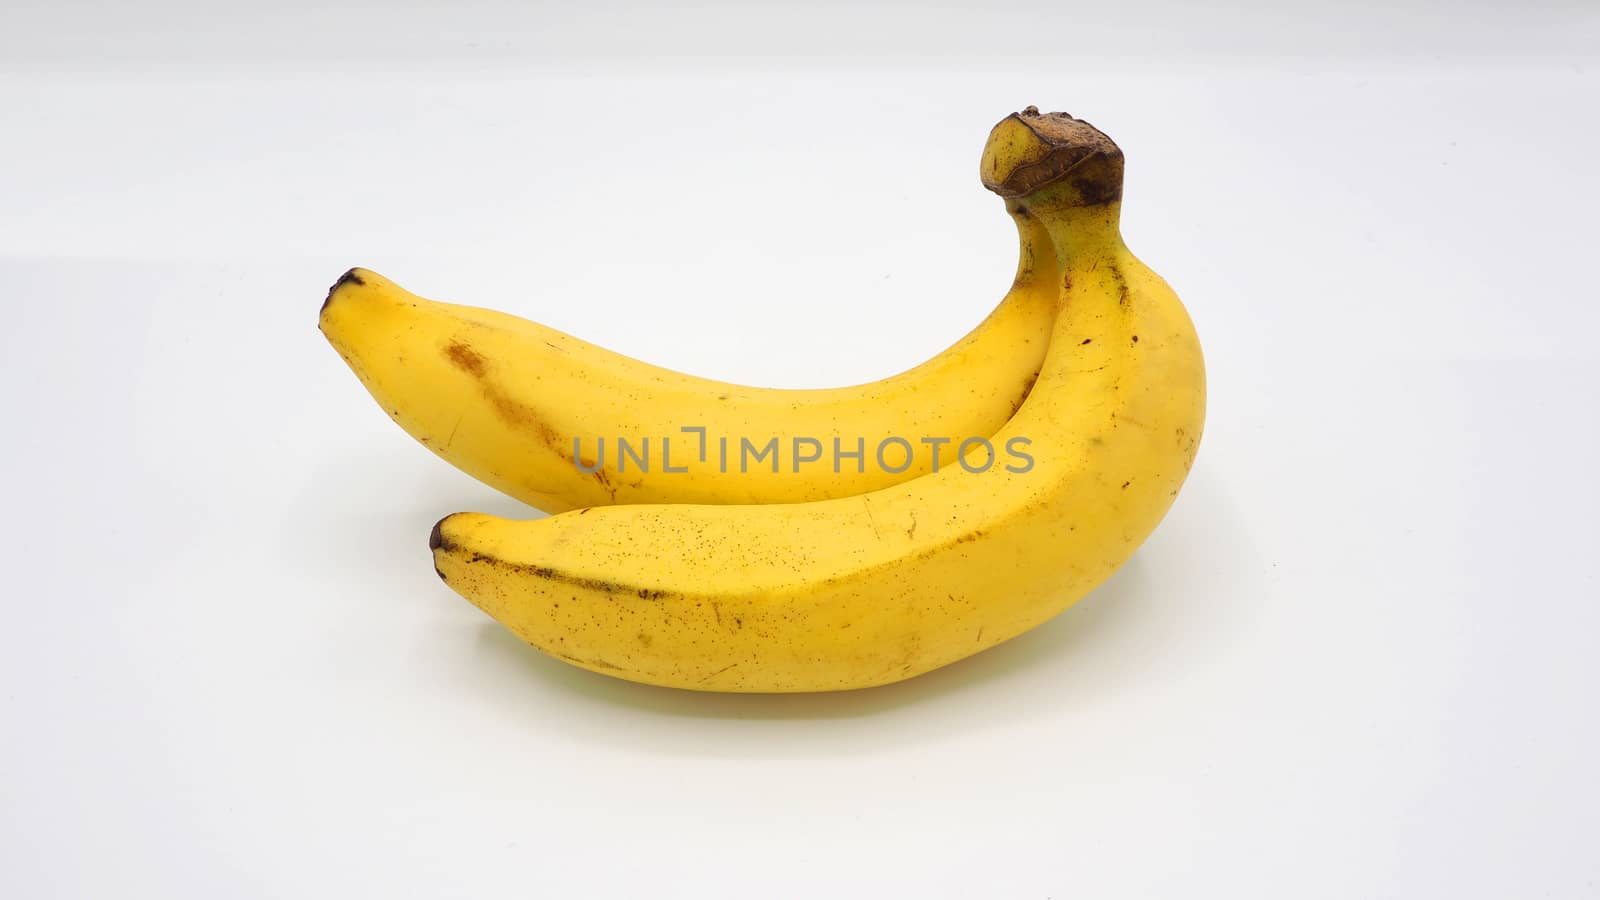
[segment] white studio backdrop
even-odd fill
[[[397,896],[1578,897],[1600,895],[1596,531],[1600,306],[1593,286],[1600,30],[1593,5],[911,6],[212,5],[11,3],[0,14],[0,268],[8,567],[0,645],[0,896],[19,897]],[[608,680],[539,655],[437,583],[424,544],[432,522],[457,509],[532,515],[446,466],[388,422],[314,328],[325,287],[351,265],[372,267],[425,296],[503,308],[658,364],[741,382],[801,388],[877,379],[939,351],[989,311],[1013,276],[1014,231],[975,170],[990,125],[1028,103],[1089,118],[1127,151],[1127,240],[1187,301],[1207,351],[1211,406],[1191,481],[1161,529],[1110,583],[1054,621],[998,649],[904,684],[848,695],[749,697],[679,693]]]

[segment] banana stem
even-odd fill
[[[1070,269],[1092,260],[1113,258],[1124,249],[1120,228],[1121,201],[1091,206],[1063,206],[1050,203],[1047,198],[1036,207],[1028,205],[1025,197],[1022,206],[1041,223],[1051,239],[1061,269]]]
[[[1019,257],[1014,286],[1023,286],[1056,279],[1059,270],[1053,238],[1042,220],[1028,210],[1018,201],[1013,200],[1006,203],[1007,210],[1013,220],[1018,231],[1019,245]]]
[[[1033,106],[1005,118],[992,130],[979,166],[984,185],[1007,200],[1007,208],[1021,225],[1024,218],[1035,218],[1048,232],[1060,268],[1071,268],[1096,259],[1114,256],[1124,250],[1119,228],[1124,165],[1123,153],[1110,138],[1089,123],[1064,113],[1041,113]]]

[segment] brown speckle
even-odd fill
[[[610,477],[606,470],[602,466],[596,468],[592,475],[599,485],[608,492],[613,503],[617,500],[617,487],[611,482]]]
[[[708,674],[700,679],[701,684],[725,672],[730,670],[738,665],[738,663],[733,663]]]
[[[1126,307],[1129,303],[1129,288],[1125,277],[1120,268],[1116,266],[1112,266],[1109,270],[1113,280],[1117,283],[1119,298],[1118,300],[1119,306]]]
[[[570,663],[584,667],[595,668],[616,671],[623,671],[623,667],[611,663],[597,658],[587,659],[564,654],[551,650],[546,650],[553,655]]]

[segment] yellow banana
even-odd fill
[[[813,503],[752,506],[654,505],[597,507],[524,522],[465,512],[441,520],[430,538],[436,570],[448,585],[535,647],[580,667],[630,680],[697,690],[771,692],[853,689],[906,679],[1000,643],[1054,616],[1101,582],[1133,553],[1169,509],[1193,461],[1204,417],[1204,373],[1200,348],[1187,312],[1165,282],[1127,251],[1119,231],[1122,153],[1098,131],[1063,114],[1040,115],[1031,108],[996,125],[983,160],[984,181],[1024,205],[1048,230],[1063,264],[1060,310],[1037,383],[1013,418],[984,447],[974,444],[955,466],[871,493]],[[1019,445],[1032,464],[1005,455]]]
[[[685,375],[616,354],[558,331],[503,313],[424,300],[364,268],[351,270],[333,286],[321,311],[319,327],[384,410],[407,432],[458,468],[503,492],[547,511],[629,502],[761,503],[810,501],[857,494],[905,481],[954,461],[960,441],[991,436],[1019,406],[1037,376],[1057,301],[1055,256],[1042,225],[1008,201],[1022,243],[1014,284],[996,309],[965,338],[918,367],[874,383],[836,389],[784,390],[740,386]]]

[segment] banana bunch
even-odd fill
[[[647,365],[513,315],[421,299],[367,269],[352,269],[331,289],[319,316],[323,333],[390,417],[432,451],[489,485],[555,515],[528,522],[464,512],[441,519],[429,538],[436,571],[446,584],[532,645],[575,666],[634,681],[707,691],[782,692],[854,689],[903,680],[981,651],[1048,620],[1097,586],[1127,559],[1163,518],[1193,463],[1204,419],[1204,368],[1192,322],[1171,288],[1127,249],[1119,231],[1124,155],[1109,138],[1082,120],[1029,107],[994,126],[979,164],[983,184],[1003,198],[1021,239],[1017,277],[999,305],[964,339],[914,369],[870,384],[827,390],[769,390],[706,380]]]

